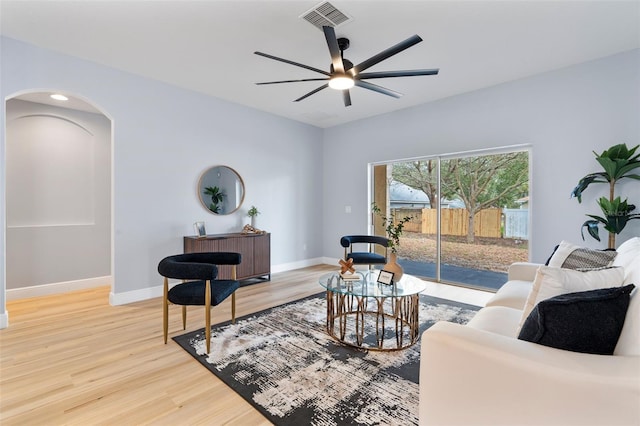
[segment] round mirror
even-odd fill
[[[225,166],[214,166],[205,171],[201,176],[198,185],[198,193],[200,201],[205,208],[212,213],[222,215],[233,213],[241,206],[244,198],[244,184],[242,179],[238,173],[232,168]]]

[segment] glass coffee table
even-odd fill
[[[381,351],[393,351],[408,348],[419,339],[419,294],[426,289],[426,282],[405,273],[398,282],[391,285],[382,284],[377,282],[379,270],[357,271],[360,280],[343,280],[338,272],[325,274],[319,278],[320,285],[326,289],[327,311],[326,327],[329,335],[342,343],[359,348]]]

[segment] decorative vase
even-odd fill
[[[397,262],[397,255],[395,252],[391,252],[388,263],[384,265],[383,269],[390,272],[394,273],[393,281],[398,282],[402,277],[403,273],[403,269]]]
[[[255,216],[251,216],[251,227],[255,228],[256,226],[256,216],[254,215]]]

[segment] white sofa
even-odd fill
[[[636,288],[632,294],[621,335],[613,355],[595,355],[562,350],[517,339],[517,331],[523,309],[539,265],[528,263],[517,263],[509,268],[509,280],[466,326],[440,321],[423,333],[421,343],[420,386],[420,425],[627,425],[640,425],[640,291]],[[625,284],[633,283],[640,288],[640,237],[623,242],[612,265],[624,267]]]

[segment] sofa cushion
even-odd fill
[[[617,255],[612,264],[612,266],[621,266],[625,268],[625,270],[630,267],[640,259],[640,237],[635,237],[626,241],[619,246],[617,250],[618,255]],[[635,284],[640,284],[640,279],[636,280]]]
[[[625,355],[640,356],[640,291],[636,289],[632,294],[623,329],[614,352],[615,355]],[[625,284],[634,284],[640,288],[640,253],[637,253],[635,259],[625,268]]]
[[[572,269],[597,268],[610,266],[617,254],[616,251],[607,251],[595,250],[581,247],[565,241],[561,242],[548,261],[548,266]]]
[[[523,262],[514,262],[509,266],[508,271],[508,281],[515,280],[519,280],[524,281],[533,282],[538,267],[541,266],[539,263]]]
[[[491,298],[486,304],[485,306],[503,306],[517,309],[521,311],[524,307],[526,301],[532,287],[532,281],[514,280],[510,280],[501,287]]]
[[[625,321],[631,291],[636,287],[632,284],[625,286],[564,294],[544,300],[537,304],[525,321],[519,334],[518,339],[556,348],[578,352],[603,355],[612,355]]]
[[[469,327],[494,333],[513,338],[517,337],[516,329],[521,316],[521,310],[502,306],[483,307],[466,325]]]
[[[538,270],[530,293],[525,304],[520,323],[519,331],[525,321],[535,306],[543,300],[560,295],[575,292],[622,286],[624,279],[624,272],[623,268],[611,268],[593,271],[578,271],[569,269],[546,266],[541,266]]]

